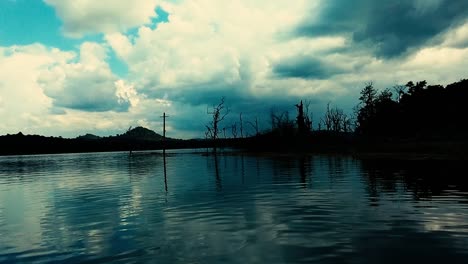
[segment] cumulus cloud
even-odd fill
[[[312,100],[311,109],[316,117],[321,116],[327,102],[331,102],[351,112],[364,82],[373,80],[380,89],[409,81],[426,79],[430,83],[447,84],[467,76],[465,71],[468,54],[466,1],[431,0],[387,1],[380,3],[368,0],[346,1],[342,0],[318,1],[297,0],[255,1],[244,0],[225,2],[206,0],[176,1],[67,1],[45,0],[52,6],[63,21],[63,29],[67,36],[79,37],[89,33],[104,33],[103,43],[82,43],[77,51],[65,52],[40,45],[0,47],[0,117],[12,109],[25,121],[15,123],[17,128],[34,123],[43,130],[52,126],[57,134],[72,135],[90,132],[102,135],[121,132],[131,126],[142,124],[157,131],[161,125],[160,115],[163,111],[171,115],[168,130],[172,137],[203,137],[204,124],[210,120],[205,109],[218,102],[223,95],[232,111],[223,125],[230,125],[238,121],[238,113],[243,112],[246,121],[252,121],[257,116],[263,128],[267,128],[270,109],[295,111],[294,105],[300,99]],[[169,13],[169,21],[153,26],[146,25],[155,14],[154,9],[157,5]],[[116,59],[127,65],[128,73],[124,77],[113,74],[111,65]],[[28,94],[28,106],[19,106],[11,101],[19,103]],[[8,87],[21,87],[16,92]],[[0,124],[0,131],[5,131],[5,125]],[[133,27],[131,34],[125,31]]]
[[[55,8],[57,16],[63,21],[63,30],[66,35],[74,37],[81,37],[86,34],[93,33],[126,31],[130,28],[139,26],[145,24],[150,23],[152,18],[156,16],[155,9],[157,5],[157,0],[101,0],[97,1],[89,0],[43,0],[49,5]]]
[[[37,82],[39,75],[40,69],[46,65],[57,62],[64,62],[70,58],[72,54],[54,49],[50,49],[38,44],[24,46],[13,46],[0,48],[0,93],[2,100],[0,107],[4,111],[0,111],[0,130],[5,133],[16,133],[20,130],[24,132],[33,131],[45,125],[44,117],[48,115],[48,110],[52,103],[50,98],[45,95]]]
[[[418,50],[439,53],[439,45],[448,38],[444,36],[464,17],[463,9],[455,10],[465,4],[451,1],[449,8],[444,1],[395,1],[384,4],[361,0],[354,2],[335,0],[314,4],[309,1],[255,1],[238,1],[229,4],[203,0],[195,0],[161,5],[170,15],[168,23],[160,24],[156,29],[142,26],[134,36],[128,36],[121,33],[107,34],[105,38],[108,44],[129,67],[129,79],[136,84],[136,89],[150,98],[161,98],[165,96],[171,101],[198,106],[209,106],[225,95],[233,111],[268,113],[268,108],[276,105],[293,111],[293,102],[300,98],[314,99],[312,109],[320,114],[326,102],[333,101],[350,110],[356,102],[358,93],[365,81],[374,80],[381,89],[413,79],[426,79],[444,83],[457,80],[463,74],[448,65],[439,73],[425,65],[414,63],[417,59]],[[458,54],[465,58],[464,52],[454,49],[449,55]],[[441,16],[452,15],[448,21],[442,21]],[[196,119],[203,119],[204,110]],[[460,37],[451,37],[459,42]],[[437,19],[428,23],[431,18]]]
[[[130,106],[130,98],[132,95],[132,87],[126,87],[112,72],[106,61],[107,53],[105,48],[99,44],[87,42],[81,45],[79,62],[71,62],[57,63],[42,71],[39,77],[39,82],[47,96],[53,99],[54,106],[93,112],[107,111],[111,110],[118,111],[126,111]]]
[[[267,81],[271,76],[272,62],[288,54],[295,55],[299,52],[303,52],[319,54],[324,51],[341,47],[345,45],[343,38],[338,37],[314,39],[284,40],[284,33],[301,20],[300,14],[309,4],[305,1],[262,1],[239,1],[227,3],[204,0],[197,0],[169,4],[165,2],[161,7],[170,13],[169,23],[159,24],[157,28],[141,27],[135,36],[130,37],[120,33],[106,34],[106,40],[116,53],[129,67],[131,81],[136,81],[138,90],[152,97],[160,98],[167,94],[171,100],[180,100],[195,104],[212,103],[224,94],[230,98],[242,100],[257,95],[272,95],[274,91],[288,94],[286,89],[272,91]]]

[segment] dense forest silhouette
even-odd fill
[[[463,80],[444,87],[440,85],[427,85],[427,81],[421,81],[416,83],[410,82],[403,86],[398,86],[394,87],[394,94],[390,89],[386,89],[378,93],[371,83],[362,90],[360,99],[361,103],[358,111],[356,132],[363,135],[408,138],[455,138],[464,137],[468,129],[468,123],[464,121],[467,117],[468,111],[466,104],[468,101],[468,80]]]
[[[359,94],[359,102],[352,113],[348,113],[328,102],[323,116],[313,120],[313,113],[309,111],[310,101],[302,100],[295,105],[296,113],[292,119],[288,111],[270,111],[269,116],[271,127],[265,131],[260,131],[258,118],[252,121],[244,120],[241,112],[237,122],[226,125],[226,117],[232,110],[224,104],[226,99],[222,97],[219,103],[206,111],[212,120],[206,125],[205,139],[182,140],[164,137],[148,129],[140,127],[130,128],[123,134],[106,137],[100,137],[89,134],[72,139],[19,134],[0,136],[0,155],[108,151],[124,151],[184,148],[212,148],[214,152],[219,148],[228,147],[254,151],[366,152],[436,152],[458,154],[466,157],[468,124],[465,120],[468,113],[468,109],[465,105],[468,100],[468,80],[462,80],[445,86],[437,85],[428,85],[426,81],[412,82],[378,91],[371,82],[366,84]],[[247,137],[246,127],[253,129],[254,133]]]
[[[324,115],[317,120],[317,126],[313,124],[313,114],[309,110],[310,101],[300,101],[296,106],[297,110],[295,119],[290,118],[287,111],[281,113],[271,112],[270,117],[271,129],[263,133],[259,133],[257,128],[255,135],[245,140],[238,141],[238,145],[248,149],[259,150],[280,150],[334,152],[367,152],[371,151],[386,152],[429,152],[446,153],[450,152],[454,155],[466,156],[468,123],[464,121],[468,115],[468,109],[465,105],[468,101],[468,80],[462,80],[445,86],[439,85],[428,85],[426,81],[409,82],[405,85],[399,85],[379,91],[374,86],[372,82],[366,84],[360,92],[359,102],[354,109],[354,113],[347,113],[338,107],[327,104]]]

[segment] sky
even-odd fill
[[[268,129],[270,111],[289,111],[291,119],[295,114],[295,104],[302,99],[309,101],[316,125],[328,102],[350,113],[358,101],[359,91],[371,80],[379,90],[412,81],[427,80],[429,84],[448,84],[468,77],[468,0],[274,0],[244,0],[230,1],[206,0],[0,0],[0,134],[17,133],[72,137],[88,133],[104,136],[122,133],[130,127],[143,126],[162,133],[162,112],[168,113],[167,128],[168,136],[180,138],[204,138],[205,125],[211,118],[207,110],[224,96],[230,112],[222,126],[229,127],[237,121],[241,111],[245,122],[258,118],[261,129]],[[250,125],[244,124],[248,133],[254,133]]]

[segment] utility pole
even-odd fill
[[[165,112],[164,111],[163,116],[160,117],[163,118],[163,148],[165,151],[165,147],[166,133],[166,118],[170,116],[167,116]]]
[[[167,201],[167,195],[168,191],[167,178],[166,159],[166,143],[165,145],[166,137],[166,118],[168,117],[164,111],[162,116],[159,117],[163,118],[163,157],[164,175],[164,179],[166,195],[166,203]]]

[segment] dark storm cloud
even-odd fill
[[[206,129],[205,125],[209,122],[211,117],[208,112],[212,109],[211,107],[217,105],[223,96],[225,99],[225,105],[230,111],[220,126],[227,127],[228,132],[227,134],[231,135],[231,126],[235,124],[239,125],[239,114],[242,113],[243,117],[245,133],[250,135],[254,134],[252,126],[248,123],[254,123],[256,118],[258,120],[260,131],[270,127],[270,113],[272,110],[278,114],[288,111],[290,118],[294,118],[296,109],[295,106],[301,99],[309,99],[311,103],[311,108],[321,108],[324,102],[317,98],[305,98],[297,96],[287,96],[283,93],[268,93],[260,95],[252,94],[249,88],[251,84],[247,80],[234,83],[227,83],[216,78],[210,82],[195,84],[185,87],[178,87],[178,89],[173,89],[161,87],[157,89],[147,89],[143,91],[149,98],[162,98],[165,96],[174,103],[179,113],[171,116],[172,125],[175,129],[187,131],[202,131]],[[159,115],[152,121],[160,121]],[[203,132],[200,132],[200,137],[204,136]],[[290,87],[283,87],[286,90]]]
[[[220,78],[214,78],[213,80],[203,83],[196,83],[185,86],[179,86],[175,89],[162,87],[147,89],[142,89],[141,92],[150,98],[161,98],[166,97],[171,101],[194,107],[201,106],[211,106],[219,103],[223,96],[226,100],[226,104],[230,106],[233,110],[235,108],[240,110],[244,109],[249,112],[253,112],[266,107],[289,105],[293,106],[300,97],[290,96],[285,97],[283,93],[268,93],[260,95],[251,94],[250,86],[253,84],[248,80],[240,81],[232,83],[228,83]],[[256,89],[262,90],[261,86]],[[290,87],[284,87],[285,90]],[[314,102],[319,101],[316,98]]]
[[[87,112],[101,112],[110,111],[123,112],[127,111],[130,106],[130,102],[119,103],[115,97],[110,100],[105,99],[107,98],[98,99],[87,101],[71,100],[73,101],[57,100],[54,99],[54,105],[60,107],[71,109],[79,110]]]
[[[371,47],[377,56],[388,58],[399,56],[424,45],[439,34],[465,21],[468,17],[468,1],[464,0],[397,0],[391,1],[357,0],[352,1],[344,0],[328,0],[322,2],[321,10],[317,18],[315,14],[306,19],[295,31],[295,35],[313,37],[317,36],[341,34],[350,34],[354,42]]]
[[[288,78],[293,77],[293,78],[314,79],[326,79],[331,77],[342,72],[341,70],[331,65],[327,65],[318,59],[305,57],[298,57],[285,60],[277,64],[273,68],[273,72],[276,77],[284,78]]]

